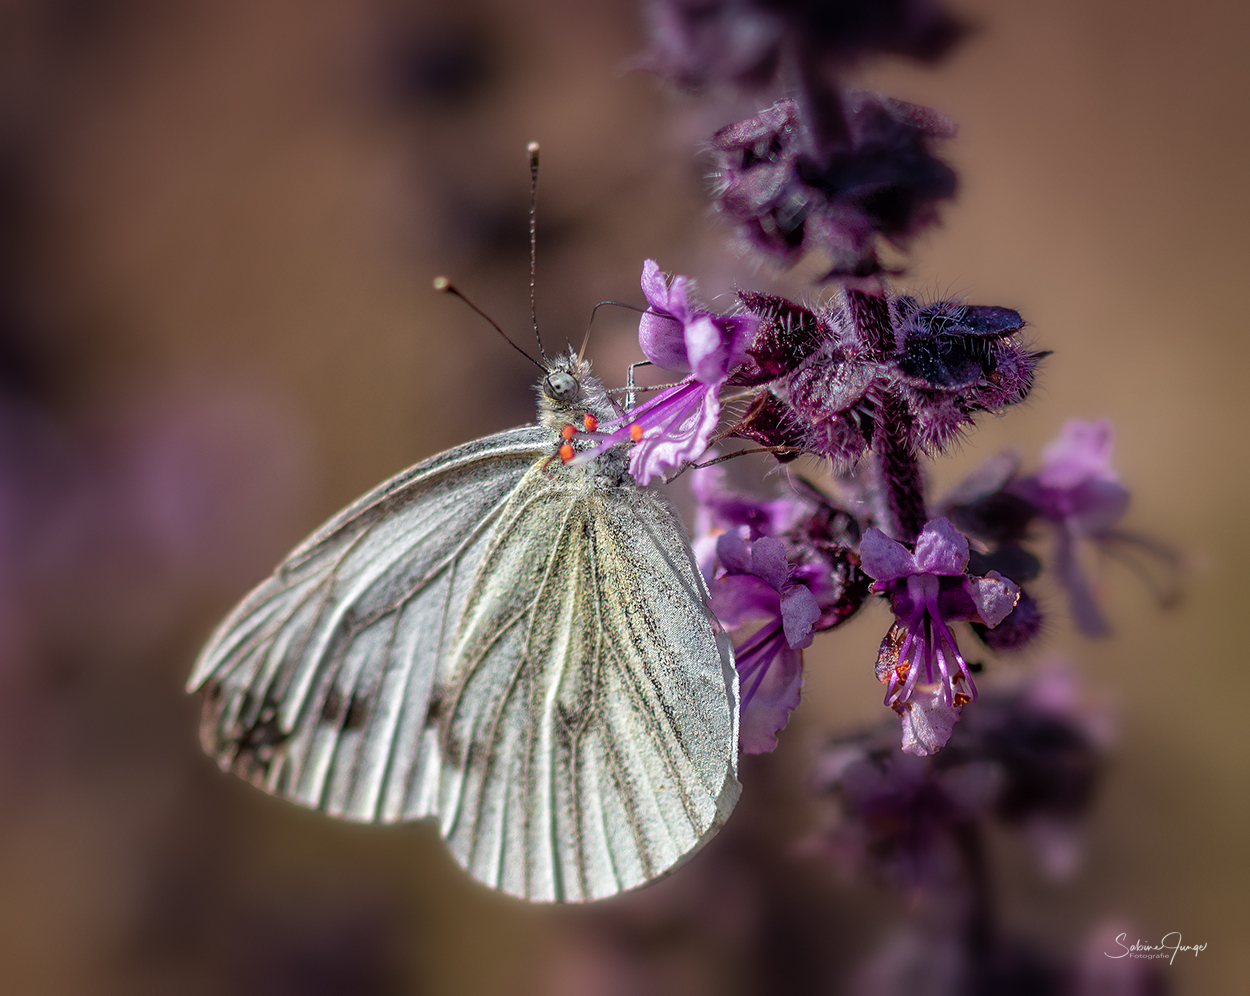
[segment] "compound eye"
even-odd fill
[[[543,389],[545,394],[553,400],[560,402],[570,402],[576,399],[579,390],[577,381],[572,375],[564,371],[557,370],[549,373],[545,379]]]

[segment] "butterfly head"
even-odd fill
[[[607,420],[613,417],[611,402],[599,380],[590,373],[590,364],[571,352],[550,358],[545,375],[539,383],[539,418],[542,424],[559,431],[566,425],[574,424],[581,428],[589,415],[591,420]]]

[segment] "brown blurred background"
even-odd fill
[[[793,849],[819,817],[801,791],[808,757],[825,736],[882,719],[871,663],[886,617],[875,609],[809,650],[805,701],[774,755],[745,765],[745,800],[729,829],[681,875],[629,899],[588,911],[533,908],[490,894],[459,873],[429,827],[350,827],[273,800],[217,772],[196,746],[197,705],[181,689],[197,648],[219,616],[320,519],[398,469],[449,445],[532,418],[532,370],[465,309],[429,290],[431,276],[446,271],[508,329],[526,328],[525,142],[543,143],[538,314],[549,347],[579,337],[594,301],[637,301],[642,259],[701,277],[705,297],[774,280],[736,261],[707,208],[697,141],[747,108],[672,97],[653,78],[619,72],[641,43],[641,18],[633,2],[464,0],[454,5],[386,0],[3,0],[0,4],[0,990],[26,994],[649,993],[832,992],[898,909],[888,894],[843,882]],[[1128,524],[1174,543],[1192,564],[1183,605],[1161,614],[1132,575],[1109,569],[1103,582],[1115,639],[1083,642],[1057,612],[1039,659],[1062,653],[1118,712],[1120,741],[1092,822],[1083,873],[1066,886],[1042,882],[1011,840],[996,841],[1004,919],[1059,954],[1073,957],[1096,924],[1117,923],[1147,941],[1174,930],[1209,949],[1163,972],[1177,994],[1241,993],[1247,968],[1245,636],[1247,543],[1246,319],[1250,12],[1228,0],[964,1],[956,6],[983,28],[937,71],[885,63],[865,83],[948,112],[962,128],[947,153],[962,175],[961,197],[911,259],[913,286],[1020,309],[1051,358],[1029,405],[992,420],[932,476],[947,485],[985,455],[1016,445],[1031,459],[1067,417],[1111,416],[1119,430],[1118,464],[1135,497]],[[591,355],[611,379],[637,354],[628,313],[598,323]]]

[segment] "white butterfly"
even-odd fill
[[[376,823],[434,817],[455,858],[479,881],[531,900],[573,901],[605,898],[663,875],[717,832],[737,800],[738,684],[731,643],[706,607],[707,591],[680,520],[660,495],[639,488],[628,473],[628,452],[620,445],[577,467],[555,458],[565,424],[615,418],[612,403],[587,364],[571,354],[551,360],[540,386],[539,423],[489,436],[421,462],[358,500],[315,532],[223,622],[202,652],[187,687],[205,692],[201,740],[220,765],[270,792],[345,819]]]

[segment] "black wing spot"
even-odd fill
[[[367,720],[371,703],[367,697],[353,694],[346,700],[338,688],[332,687],[327,695],[320,714],[320,722],[325,725],[339,727],[346,732],[362,728]]]
[[[425,725],[429,726],[437,724],[441,718],[443,703],[441,696],[436,693],[431,695],[427,709],[425,720]]]
[[[364,726],[370,711],[370,702],[367,697],[352,695],[342,727],[346,731],[357,730]]]
[[[282,729],[278,720],[278,703],[271,699],[266,699],[262,706],[258,721],[245,731],[239,739],[240,749],[260,750],[279,746],[289,738],[290,732]]]
[[[336,687],[332,687],[329,692],[323,705],[320,716],[320,720],[323,724],[332,725],[338,725],[342,718],[344,702],[342,696]]]

